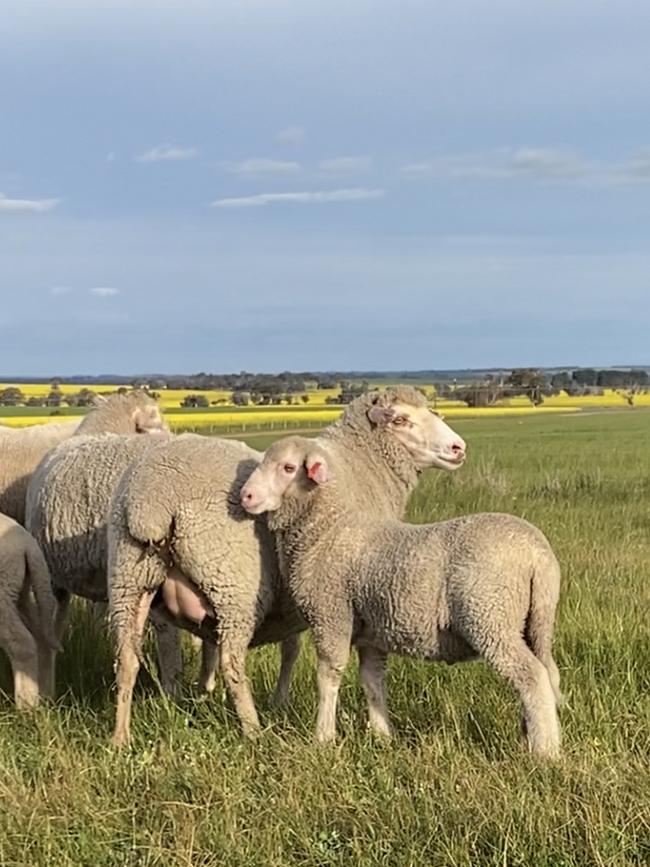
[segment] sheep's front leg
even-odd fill
[[[38,704],[39,696],[37,642],[21,618],[18,608],[10,601],[5,599],[0,614],[0,645],[6,652],[10,660],[13,672],[14,682],[14,695],[17,708],[22,710],[34,707]]]
[[[244,736],[251,738],[256,736],[260,729],[260,723],[245,670],[245,663],[248,646],[253,631],[252,629],[243,636],[240,632],[237,637],[227,634],[222,636],[219,648],[221,671],[241,724]]]
[[[317,680],[319,701],[315,737],[320,743],[333,742],[336,736],[336,711],[341,680],[349,659],[352,628],[351,623],[346,633],[335,636],[325,636],[314,632],[314,639],[318,658],[317,673]]]
[[[372,730],[383,737],[390,738],[392,734],[388,716],[385,687],[385,676],[387,657],[386,653],[374,647],[368,646],[358,647],[360,680],[367,700],[369,715],[369,725]]]
[[[281,642],[281,661],[280,670],[276,686],[270,701],[271,707],[283,707],[288,701],[293,669],[300,652],[301,640],[300,634],[295,634],[288,637]]]
[[[113,612],[114,625],[116,630],[117,650],[116,670],[117,700],[116,719],[112,741],[114,745],[120,747],[130,743],[130,725],[133,690],[139,669],[143,634],[155,591],[147,591],[137,595],[133,594],[129,600],[125,600],[124,608],[117,613]]]
[[[39,686],[41,695],[47,698],[55,698],[56,688],[56,665],[57,651],[44,642],[39,642],[38,646],[39,664]],[[71,595],[66,589],[56,586],[54,593],[56,600],[56,608],[54,626],[54,632],[58,642],[62,644],[67,625]]]

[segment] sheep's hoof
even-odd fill
[[[381,726],[376,726],[369,724],[367,729],[372,737],[382,743],[388,743],[392,741],[393,737],[393,732],[389,727]]]
[[[288,704],[289,698],[288,693],[283,691],[279,692],[275,691],[270,697],[268,702],[268,706],[272,709],[278,710],[284,708]]]
[[[260,736],[261,732],[261,726],[242,725],[242,731],[243,737],[248,741],[254,741]]]
[[[35,709],[39,704],[39,698],[38,694],[32,694],[27,693],[15,696],[16,709],[21,712],[29,712]]]
[[[200,678],[198,682],[198,687],[201,692],[210,695],[215,691],[217,681],[215,676],[216,675],[212,674],[204,678]]]
[[[177,701],[182,697],[183,690],[182,689],[182,684],[175,678],[166,679],[161,682],[161,688],[165,694],[170,700]]]
[[[111,739],[111,745],[117,749],[121,749],[130,746],[130,734],[126,732],[115,732]]]

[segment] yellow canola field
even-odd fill
[[[159,402],[164,409],[170,408],[180,408],[181,402],[189,395],[198,394],[206,397],[210,405],[230,405],[232,390],[209,390],[203,391],[187,389],[161,389],[156,391],[160,395]],[[32,397],[45,397],[51,392],[50,384],[0,383],[0,391],[6,388],[13,387],[19,388],[27,398]],[[305,393],[309,398],[308,405],[325,406],[328,398],[336,397],[339,393],[339,388],[329,389],[311,390]],[[63,395],[77,394],[84,386],[76,384],[62,384],[59,389]],[[116,391],[120,385],[103,384],[99,386],[87,386],[93,390],[103,394]],[[298,394],[296,398],[300,405],[304,404]]]
[[[199,392],[190,390],[170,389],[160,391],[160,404],[171,427],[175,429],[233,429],[246,430],[264,428],[275,429],[324,426],[337,418],[341,411],[340,407],[325,404],[325,400],[338,394],[338,389],[316,390],[310,391],[308,404],[238,408],[224,402],[230,399],[231,393],[227,391],[215,391]],[[541,407],[533,407],[525,396],[507,399],[498,406],[485,408],[471,408],[458,401],[440,399],[434,402],[436,409],[449,418],[514,416],[528,414],[542,414],[576,412],[585,409],[627,407],[624,393],[607,390],[601,395],[569,396],[564,393],[547,399]],[[4,415],[0,407],[0,425],[16,427],[59,421],[68,415],[53,415],[51,410],[43,408],[39,414],[20,414],[21,408],[13,408],[14,414]],[[189,394],[204,394],[208,399],[212,407],[186,412],[180,411],[180,402]],[[27,397],[47,395],[50,389],[49,384],[0,383],[0,390],[10,386],[19,387]],[[634,407],[650,407],[650,394],[641,394],[634,397]],[[79,392],[79,385],[61,385],[63,395]],[[118,386],[104,385],[96,389],[102,393],[109,393],[116,390]],[[422,388],[432,395],[433,386],[426,384]]]
[[[262,428],[276,429],[325,426],[337,418],[342,412],[342,407],[319,408],[296,411],[289,407],[270,407],[249,411],[233,410],[229,412],[198,411],[186,413],[176,413],[171,410],[164,411],[165,418],[172,429],[222,429],[237,428],[244,431]],[[582,407],[558,407],[544,406],[535,408],[529,404],[521,407],[503,407],[473,408],[465,406],[439,406],[438,409],[445,418],[520,416],[531,414],[562,414],[580,412]],[[74,414],[65,416],[49,415],[21,415],[0,417],[0,426],[19,427],[54,422],[78,416]]]

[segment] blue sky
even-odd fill
[[[221,0],[217,3],[194,0],[24,1],[4,5],[0,42],[0,375],[311,369],[401,369],[504,365],[649,363],[650,295],[650,4],[642,0],[607,3],[590,0],[461,0],[433,3],[428,0]]]

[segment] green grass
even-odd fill
[[[520,751],[519,708],[509,689],[481,663],[453,667],[396,659],[391,662],[389,684],[396,738],[390,746],[374,742],[365,731],[365,712],[352,666],[342,691],[339,744],[320,749],[311,742],[315,705],[311,649],[299,661],[291,707],[285,712],[270,712],[265,705],[277,668],[276,650],[268,647],[250,654],[250,673],[266,730],[255,744],[242,743],[232,712],[220,689],[208,701],[192,694],[197,662],[187,648],[187,697],[175,704],[160,695],[151,677],[142,677],[134,708],[134,748],[118,756],[107,745],[113,718],[111,654],[101,626],[79,605],[60,669],[62,696],[56,706],[25,716],[17,714],[7,698],[0,703],[0,865],[240,865],[244,867],[291,865],[434,865],[552,867],[643,865],[650,861],[650,630],[650,413],[637,411],[564,417],[470,420],[454,424],[470,445],[468,466],[454,475],[428,474],[412,501],[409,519],[422,522],[476,510],[506,510],[526,517],[546,531],[562,562],[564,579],[555,650],[569,704],[561,713],[565,756],[547,767]],[[263,449],[273,437],[253,436],[249,443]],[[0,673],[4,690],[11,686],[6,664]]]

